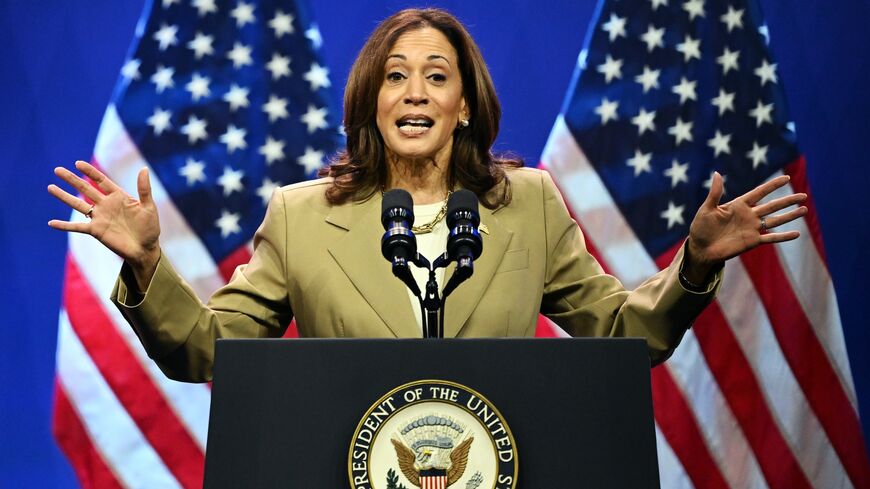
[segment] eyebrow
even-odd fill
[[[438,59],[444,60],[449,66],[450,64],[449,60],[444,56],[436,54],[428,55],[426,60],[430,61]],[[406,62],[407,58],[404,54],[392,54],[388,55],[388,59],[391,58],[398,58]]]

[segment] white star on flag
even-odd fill
[[[147,124],[152,127],[155,135],[159,136],[167,129],[172,127],[170,118],[172,114],[169,110],[164,110],[159,107],[155,107],[155,111],[153,113],[147,120]]]
[[[288,100],[270,94],[270,97],[267,103],[263,105],[263,111],[267,113],[270,123],[280,119],[287,118],[289,114],[287,108]]]
[[[277,80],[284,76],[289,76],[291,72],[289,65],[291,60],[290,57],[286,57],[276,53],[274,53],[270,61],[266,65],[267,70],[271,73],[272,80]]]
[[[643,91],[644,93],[648,92],[651,88],[659,88],[659,82],[658,80],[661,70],[651,70],[648,66],[644,66],[643,73],[635,77],[635,81],[643,86]]]
[[[313,133],[318,129],[325,129],[328,125],[326,119],[328,112],[326,108],[317,108],[313,105],[309,104],[307,112],[299,119],[306,124],[308,134]]]
[[[768,146],[759,146],[757,142],[753,142],[753,148],[745,155],[752,160],[753,169],[755,169],[762,164],[767,164],[767,156]]]
[[[124,65],[121,70],[121,74],[125,79],[130,80],[137,80],[140,78],[140,74],[139,69],[141,65],[141,61],[138,59],[129,59]]]
[[[675,224],[684,225],[684,220],[682,215],[685,206],[677,206],[671,201],[669,201],[667,210],[663,211],[660,215],[660,217],[667,220],[668,229],[671,229]]]
[[[697,81],[688,81],[685,77],[681,77],[681,82],[672,88],[672,92],[679,95],[681,104],[685,103],[688,100],[697,100],[696,89]]]
[[[736,71],[738,70],[738,66],[739,50],[735,51],[731,51],[728,47],[725,47],[722,55],[716,58],[716,62],[722,66],[723,71],[723,75],[728,73],[732,69]]]
[[[595,108],[595,113],[599,115],[601,119],[601,125],[605,125],[609,120],[618,120],[617,110],[619,103],[618,101],[611,101],[605,97],[599,106]]]
[[[638,149],[636,149],[634,156],[627,160],[626,164],[634,169],[634,176],[636,177],[645,172],[651,172],[651,153],[643,153]]]
[[[305,37],[311,42],[312,46],[315,50],[319,49],[322,45],[322,37],[317,24],[312,24],[305,32]]]
[[[651,7],[654,12],[660,6],[667,6],[668,4],[668,0],[651,0]]]
[[[239,223],[241,215],[237,213],[231,213],[226,210],[222,210],[222,216],[214,223],[221,231],[221,236],[225,238],[234,233],[239,233],[241,230]]]
[[[174,73],[174,68],[170,67],[165,67],[162,65],[158,65],[156,72],[151,76],[150,81],[155,84],[157,93],[162,93],[165,89],[174,87],[174,83],[173,79]]]
[[[292,23],[294,19],[292,15],[283,13],[281,10],[277,10],[274,17],[268,23],[269,27],[273,29],[276,38],[280,38],[286,34],[292,34],[295,30]]]
[[[608,54],[604,63],[603,63],[597,67],[597,71],[604,75],[606,83],[610,83],[614,78],[621,79],[622,75],[621,70],[623,64],[623,60],[615,60]]]
[[[248,94],[250,89],[241,87],[235,84],[232,84],[230,90],[224,95],[223,100],[229,103],[231,111],[235,111],[240,108],[245,108],[249,106]]]
[[[254,23],[255,20],[254,11],[255,6],[251,3],[239,2],[237,6],[229,13],[236,21],[236,25],[240,28],[249,23]]]
[[[321,88],[326,88],[331,86],[331,83],[328,77],[329,70],[327,68],[320,66],[316,61],[311,64],[310,70],[303,75],[303,78],[310,83],[311,90],[315,91]]]
[[[636,125],[638,129],[638,136],[642,135],[647,130],[654,132],[655,130],[655,126],[654,119],[656,114],[655,110],[647,112],[645,108],[640,108],[639,114],[631,119],[632,123]]]
[[[181,127],[180,132],[188,137],[188,142],[191,144],[195,144],[198,140],[207,138],[207,131],[206,133],[207,121],[204,119],[200,119],[195,115],[191,115],[185,125]]]
[[[228,196],[237,191],[241,192],[243,189],[242,179],[244,175],[244,172],[240,170],[234,170],[229,167],[224,167],[224,173],[218,178],[217,182],[223,189],[223,195]]]
[[[204,182],[206,179],[204,171],[205,167],[205,164],[192,158],[187,158],[185,165],[179,169],[179,174],[185,178],[188,186],[191,186],[198,182]]]
[[[213,36],[206,35],[198,31],[193,39],[187,45],[188,48],[194,51],[194,55],[196,59],[200,59],[206,55],[212,55],[214,52],[213,43],[214,39]]]
[[[665,29],[663,28],[656,28],[650,23],[646,32],[640,36],[644,43],[646,43],[648,52],[652,52],[657,47],[662,48],[664,45],[663,41]]]
[[[731,134],[723,134],[718,130],[716,130],[714,137],[708,140],[708,146],[714,149],[714,157],[718,156],[722,153],[730,154],[730,142]]]
[[[626,37],[626,32],[625,28],[626,24],[626,18],[619,17],[615,14],[611,13],[610,19],[602,25],[602,29],[608,33],[610,42],[613,42],[618,37]]]
[[[694,122],[690,121],[685,122],[680,118],[678,117],[674,125],[667,130],[669,134],[675,137],[675,146],[679,146],[684,141],[691,142],[693,139],[691,131]]]
[[[323,159],[324,155],[323,151],[315,150],[311,147],[307,146],[304,154],[297,159],[297,163],[304,167],[306,174],[310,174],[320,169],[323,165]]]
[[[285,156],[284,150],[285,142],[280,140],[276,140],[267,135],[267,139],[264,145],[259,148],[259,154],[263,155],[266,158],[267,164],[271,164],[275,161],[283,159]]]
[[[704,1],[702,0],[688,0],[683,4],[683,8],[688,14],[690,20],[694,20],[697,16],[705,17],[705,12],[703,7]]]
[[[690,35],[686,34],[683,42],[676,45],[676,50],[684,55],[684,62],[688,63],[693,58],[700,60],[701,58],[700,43],[700,39],[693,39]]]
[[[245,138],[247,131],[244,129],[239,128],[232,124],[230,124],[224,134],[220,136],[220,142],[224,143],[227,147],[227,152],[231,153],[238,149],[245,149],[247,145]]]
[[[233,63],[234,68],[238,69],[246,65],[251,65],[253,62],[251,55],[251,48],[236,41],[232,50],[227,53],[227,58],[231,60]]]
[[[760,127],[763,123],[772,123],[772,116],[773,104],[764,104],[759,100],[757,103],[756,107],[749,112],[752,117],[755,118],[756,123],[756,127]]]
[[[209,13],[216,13],[218,9],[216,5],[215,0],[193,0],[192,4],[197,10],[199,16],[202,17]]]
[[[744,12],[744,9],[735,10],[733,6],[729,5],[727,13],[722,15],[720,19],[726,26],[729,33],[734,29],[743,27],[742,17]]]
[[[187,91],[189,91],[194,101],[197,101],[201,98],[210,96],[210,87],[209,89],[210,80],[208,77],[204,77],[197,73],[192,74],[192,79],[185,87]]]
[[[274,192],[279,186],[277,183],[266,177],[263,181],[262,185],[256,190],[257,195],[262,199],[264,206],[268,205],[269,200]]]
[[[777,77],[775,72],[777,64],[770,64],[766,59],[762,61],[762,65],[754,70],[754,74],[758,76],[761,81],[761,85],[764,86],[768,82],[777,83]]]
[[[159,30],[155,32],[153,39],[157,41],[160,50],[165,51],[169,46],[176,45],[178,41],[177,37],[178,29],[177,25],[168,25],[164,23]]]
[[[734,111],[734,100],[736,92],[734,93],[727,93],[724,89],[720,89],[718,96],[713,98],[711,104],[717,107],[719,116],[723,115],[726,111]]]
[[[664,175],[670,178],[672,188],[676,187],[681,182],[688,183],[688,173],[689,163],[681,163],[674,159],[670,168],[664,170]]]

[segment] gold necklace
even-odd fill
[[[433,219],[433,220],[426,224],[419,226],[412,226],[412,232],[416,234],[425,234],[429,233],[443,220],[446,215],[448,206],[448,200],[449,199],[445,199],[442,206],[439,211]],[[452,192],[453,191],[448,191],[448,198]]]

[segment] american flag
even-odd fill
[[[251,238],[262,220],[272,191],[278,186],[313,177],[342,142],[329,76],[317,53],[322,41],[305,2],[224,0],[156,0],[147,4],[118,84],[99,131],[93,158],[95,164],[135,196],[136,174],[143,165],[151,170],[153,195],[160,213],[162,250],[203,300],[225,282],[237,264],[248,262]],[[109,300],[121,260],[87,235],[71,235],[59,328],[54,434],[84,487],[201,487],[210,399],[209,386],[178,383],[167,379],[143,350],[135,334]],[[73,221],[84,217],[73,213]]]
[[[758,6],[751,0],[606,0],[599,3],[568,97],[543,153],[541,165],[551,171],[587,238],[587,244],[604,267],[631,289],[669,263],[687,235],[690,222],[709,189],[713,170],[725,176],[726,201],[777,175],[791,175],[790,184],[770,197],[808,190],[804,160],[798,148],[776,64],[768,47],[769,35]],[[651,371],[662,488],[737,488],[870,488],[870,468],[858,418],[856,399],[836,299],[812,202],[807,218],[781,227],[802,231],[800,240],[760,248],[727,262],[719,298],[700,316],[670,360]],[[557,334],[544,323],[538,334]]]

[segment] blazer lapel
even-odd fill
[[[382,256],[380,246],[383,229],[380,219],[380,209],[381,197],[377,194],[364,202],[337,206],[333,206],[325,221],[347,230],[346,236],[337,242],[328,245],[329,252],[356,288],[396,337],[402,338],[422,336],[413,314],[406,287],[399,279],[392,275],[390,264]]]
[[[482,255],[474,262],[474,274],[464,283],[458,286],[447,300],[445,307],[446,314],[444,319],[445,337],[455,337],[460,333],[469,317],[481,299],[483,294],[488,287],[503,258],[513,233],[499,222],[495,214],[499,208],[491,210],[481,206],[481,224],[489,233],[481,232],[483,247]],[[445,280],[449,280],[455,270],[455,262],[446,269]]]

